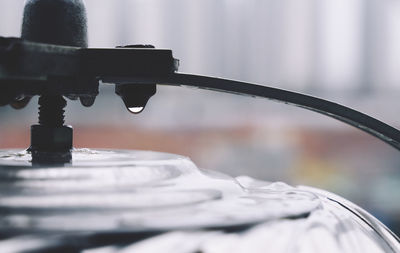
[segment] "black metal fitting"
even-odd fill
[[[151,45],[130,45],[113,49],[87,49],[87,34],[85,9],[82,0],[26,0],[21,38],[0,38],[0,86],[5,87],[0,95],[0,106],[9,104],[17,110],[27,105],[31,97],[39,95],[39,124],[31,126],[31,146],[29,150],[32,154],[33,162],[46,163],[64,163],[70,161],[72,145],[72,128],[64,125],[64,110],[66,103],[64,97],[74,100],[80,99],[81,104],[88,107],[94,104],[98,92],[99,80],[116,84],[115,91],[123,100],[129,111],[133,113],[139,113],[144,109],[150,97],[156,93],[156,84],[154,76],[166,78],[177,70],[179,61],[173,57],[171,50],[161,49],[156,49]]]
[[[127,109],[132,113],[137,114],[143,111],[148,101],[156,92],[156,85],[148,84],[115,84],[115,93],[121,97]]]
[[[82,0],[28,0],[25,4],[21,38],[27,40],[58,45],[81,47],[87,47],[87,35],[86,14],[84,5]],[[65,163],[71,160],[71,154],[73,135],[72,127],[64,126],[64,109],[66,105],[66,101],[61,94],[56,94],[45,92],[39,97],[39,125],[33,125],[31,128],[31,146],[29,149],[32,154],[32,158],[33,162],[46,163]],[[84,104],[90,104],[89,102]]]
[[[72,148],[72,138],[73,132],[72,127],[69,126],[51,127],[43,125],[31,125],[31,145],[30,150],[31,152],[35,151],[54,152],[69,152]]]
[[[128,111],[134,114],[137,114],[143,111],[148,101],[156,92],[156,84],[115,84],[115,93],[121,97]],[[144,44],[135,44],[137,45],[117,46],[117,48],[145,48],[152,49],[156,48],[152,45]]]
[[[25,4],[21,38],[29,40],[30,41],[69,46],[83,47],[87,47],[87,21],[85,7],[82,0],[27,0]]]
[[[71,150],[73,146],[73,131],[72,127],[64,125],[64,108],[66,105],[66,101],[62,96],[56,95],[51,96],[49,95],[44,95],[39,98],[39,125],[31,125],[31,145],[29,149],[32,155],[32,162],[41,164],[46,163],[67,163],[71,161]]]
[[[39,99],[39,124],[49,127],[59,127],[63,126],[64,122],[64,109],[66,106],[66,100],[62,96],[58,95],[42,95]]]

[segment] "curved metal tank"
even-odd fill
[[[0,212],[1,252],[92,252],[396,252],[400,249],[397,237],[378,221],[362,209],[342,198],[324,191],[303,186],[293,187],[281,182],[259,181],[245,176],[234,178],[215,172],[199,169],[188,158],[176,155],[146,151],[118,151],[75,149],[72,163],[59,167],[32,167],[30,154],[24,151],[0,151]]]

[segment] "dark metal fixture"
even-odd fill
[[[379,139],[400,150],[400,131],[372,117],[342,105],[319,98],[271,87],[224,79],[187,74],[177,73],[179,61],[173,58],[171,50],[146,48],[129,48],[99,49],[71,47],[39,43],[13,38],[0,38],[2,60],[0,64],[0,84],[5,93],[2,94],[0,104],[4,105],[14,103],[19,97],[30,97],[51,91],[56,94],[68,97],[77,97],[94,99],[98,93],[98,81],[116,84],[116,92],[124,101],[127,107],[144,107],[149,99],[155,92],[155,83],[159,85],[190,86],[212,90],[256,97],[261,97],[297,106],[323,114],[341,121],[357,128]],[[91,102],[85,105],[90,106]],[[35,64],[31,64],[34,59]]]

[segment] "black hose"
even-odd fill
[[[285,90],[264,86],[238,81],[189,74],[175,73],[168,77],[158,78],[157,83],[165,85],[180,85],[191,86],[203,89],[212,90],[242,95],[246,95],[265,98],[293,105],[323,114],[343,122],[359,129],[385,142],[400,151],[400,131],[378,120],[367,115],[342,105],[319,98]]]

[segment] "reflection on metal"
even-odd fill
[[[36,251],[54,252],[71,249],[75,252],[91,249],[98,252],[106,246],[116,252],[263,252],[394,252],[399,249],[397,239],[378,221],[361,209],[332,194],[306,187],[293,187],[280,182],[272,183],[245,177],[232,178],[215,172],[198,169],[188,158],[176,155],[144,151],[115,151],[79,149],[73,151],[73,164],[60,167],[51,166],[32,167],[29,153],[13,151],[0,151],[0,187],[2,191],[0,198],[0,234],[7,237],[0,241],[1,252]]]
[[[134,114],[137,114],[143,111],[144,109],[144,107],[132,107],[128,108],[129,111]]]

